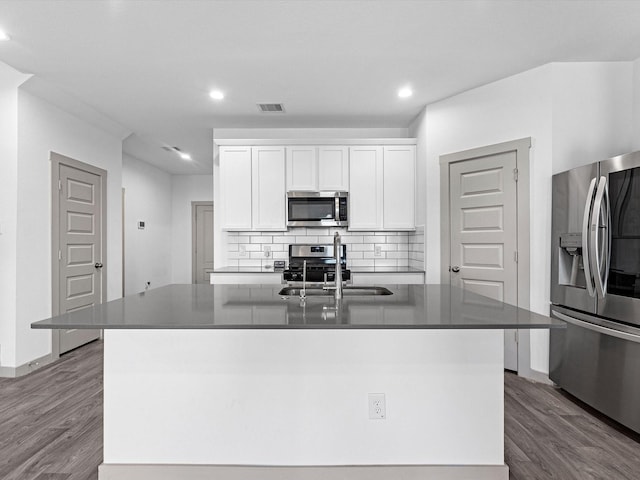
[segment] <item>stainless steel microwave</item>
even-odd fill
[[[344,227],[348,226],[348,193],[344,192],[322,191],[318,192],[302,191],[289,191],[287,194],[287,226],[292,227]]]

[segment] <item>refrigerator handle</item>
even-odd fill
[[[590,257],[591,259],[590,250],[589,231],[590,219],[593,201],[593,196],[597,178],[592,178],[588,191],[584,210],[582,234],[582,258],[588,296],[595,297],[595,289],[591,272]]]
[[[609,207],[607,183],[606,177],[602,176],[599,180],[591,215],[590,228],[590,266],[593,271],[593,277],[597,294],[600,299],[606,298],[606,285],[608,278],[609,251],[610,247],[609,236]],[[605,230],[602,245],[600,243],[600,223],[601,219]]]
[[[596,332],[626,340],[628,340],[636,343],[640,343],[640,335],[635,334],[599,325],[576,318],[557,311],[552,309],[551,312],[551,316],[571,324],[591,330]]]

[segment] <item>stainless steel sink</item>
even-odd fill
[[[366,296],[389,295],[394,293],[384,287],[368,286],[345,286],[343,289],[343,296]],[[306,288],[305,292],[307,296],[333,296],[334,294],[333,290],[326,290],[316,287],[311,288]],[[301,287],[284,287],[279,291],[279,295],[288,296],[300,296]]]

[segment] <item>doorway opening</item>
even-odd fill
[[[192,283],[199,283],[210,284],[210,275],[213,271],[213,253],[214,249],[213,234],[213,202],[198,202],[194,201],[192,204]]]

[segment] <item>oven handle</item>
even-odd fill
[[[592,178],[588,191],[584,209],[582,235],[582,255],[587,291],[590,297],[595,297],[595,290],[591,273],[590,256],[589,225],[591,210],[593,203],[593,196],[597,178]]]
[[[607,181],[606,177],[602,176],[599,180],[591,214],[590,231],[590,263],[593,270],[593,275],[596,291],[599,298],[602,299],[606,297],[606,287],[608,279],[610,242],[609,239],[609,228],[610,220],[609,203]],[[599,245],[600,235],[600,220],[602,220],[605,231],[603,245]]]
[[[591,330],[595,332],[618,338],[636,343],[640,343],[640,335],[633,334],[587,322],[551,309],[551,314],[560,320],[564,321],[573,325]]]

